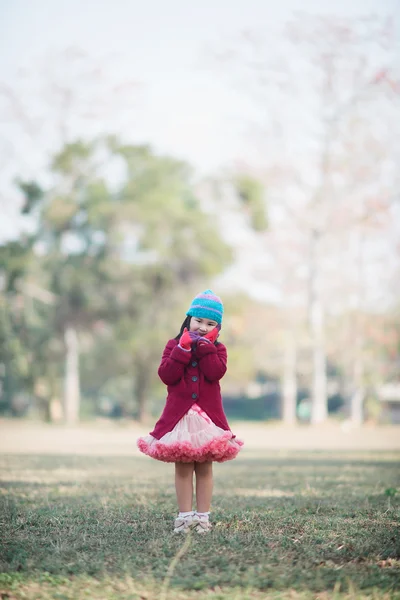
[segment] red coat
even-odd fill
[[[173,339],[166,344],[158,371],[160,378],[167,386],[168,393],[165,407],[161,416],[151,434],[154,438],[159,439],[172,430],[178,422],[188,411],[195,402],[208,414],[214,424],[226,431],[230,430],[223,408],[219,381],[225,374],[227,367],[227,354],[225,346],[221,343],[213,344],[202,344],[190,352],[185,351],[179,347],[177,340]]]

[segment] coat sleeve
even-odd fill
[[[215,344],[202,344],[197,346],[196,353],[199,360],[199,368],[203,373],[205,378],[211,381],[218,381],[223,377],[227,369],[227,354],[226,347],[221,343]]]
[[[160,379],[167,385],[173,385],[182,379],[184,375],[185,366],[190,362],[192,352],[188,352],[180,348],[176,340],[170,340],[167,344],[164,350],[158,372]]]

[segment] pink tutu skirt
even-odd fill
[[[194,404],[173,429],[158,440],[150,435],[139,438],[137,444],[141,452],[155,459],[166,462],[203,462],[210,461],[223,462],[235,458],[243,445],[243,442],[235,438],[231,431],[225,431],[214,424],[208,416],[198,405]]]

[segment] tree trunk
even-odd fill
[[[147,420],[148,414],[147,409],[148,387],[149,378],[146,367],[145,365],[138,365],[137,373],[136,374],[134,388],[135,398],[137,403],[138,413],[138,422],[143,423]]]
[[[328,415],[327,402],[327,386],[326,361],[324,327],[324,313],[321,296],[320,283],[320,275],[318,263],[319,249],[319,233],[313,230],[311,240],[310,269],[310,283],[309,318],[312,349],[312,357],[313,371],[311,391],[312,402],[311,415],[311,423],[316,424],[320,423],[326,420]]]
[[[359,312],[361,303],[359,295],[357,296],[356,303],[356,307],[355,328],[353,341],[354,345],[354,353],[353,372],[352,376],[353,382],[352,386],[353,390],[350,401],[350,419],[353,425],[358,427],[362,425],[364,418],[363,408],[365,392],[364,383],[364,370],[363,347],[362,325]]]
[[[64,332],[65,352],[66,350],[65,363],[64,400],[64,412],[66,423],[71,424],[75,424],[79,419],[80,397],[79,364],[79,342],[76,330],[73,326],[67,326]]]
[[[351,421],[353,425],[359,427],[363,424],[364,418],[363,403],[364,405],[364,397],[365,395],[363,387],[359,384],[354,391],[351,398]]]
[[[314,425],[320,423],[326,420],[328,415],[327,402],[327,391],[326,368],[326,359],[324,346],[322,341],[318,337],[314,340],[313,355],[313,370],[312,393],[312,402],[311,421]]]
[[[295,340],[291,332],[287,337],[285,346],[283,379],[282,386],[282,419],[285,424],[294,424],[296,421],[297,386],[296,365],[297,367],[297,354]]]
[[[363,351],[364,345],[361,313],[363,292],[363,239],[362,234],[356,231],[353,235],[356,246],[356,268],[357,268],[355,281],[356,287],[353,303],[355,312],[353,341],[354,345],[353,384],[353,392],[351,398],[350,413],[350,417],[352,424],[358,427],[362,425],[364,419],[363,408],[365,392],[364,385],[364,362]]]

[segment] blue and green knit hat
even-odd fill
[[[217,296],[209,288],[203,292],[197,295],[193,300],[189,309],[186,314],[188,316],[203,318],[213,320],[221,325],[224,309],[221,299]]]

